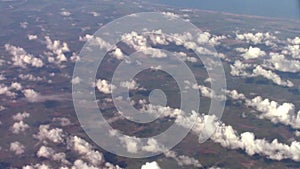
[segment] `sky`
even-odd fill
[[[226,12],[242,14],[255,15],[271,17],[287,18],[292,19],[300,19],[300,0],[190,0],[186,1],[178,0],[152,0],[152,2],[155,2],[174,6],[178,7],[191,8],[195,8],[207,10],[212,10]]]

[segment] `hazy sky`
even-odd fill
[[[156,2],[175,6],[180,7],[196,8],[200,9],[213,10],[228,12],[243,14],[256,15],[274,17],[287,18],[300,19],[300,0],[188,0],[184,1],[180,0],[151,0],[152,2]]]

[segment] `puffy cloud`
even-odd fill
[[[201,95],[205,97],[207,97],[213,99],[219,100],[223,101],[221,100],[226,100],[226,99],[225,95],[217,95],[212,89],[202,85],[193,85],[193,87],[192,85],[193,89],[199,89],[201,91]]]
[[[53,62],[58,64],[62,62],[67,61],[67,59],[64,53],[65,52],[69,52],[70,50],[67,43],[65,42],[61,42],[58,40],[56,40],[52,41],[49,36],[45,36],[45,37],[47,48],[48,49],[52,52],[45,54],[48,56],[48,60],[49,62]]]
[[[99,168],[88,164],[82,160],[80,159],[79,159],[75,161],[73,167],[72,165],[71,169],[99,169]]]
[[[23,132],[29,128],[29,127],[30,126],[22,121],[18,121],[20,122],[16,122],[12,125],[11,130],[14,134],[20,134],[18,133]]]
[[[294,58],[296,59],[300,59],[300,45],[293,45],[289,44],[289,46],[288,44],[282,52],[282,54],[286,55],[290,55]]]
[[[184,155],[179,155],[179,156],[175,153],[177,152],[172,151],[168,151],[164,153],[166,157],[175,159],[177,162],[179,166],[191,166],[198,167],[196,168],[202,167],[202,166],[199,161],[192,157],[191,157]]]
[[[257,96],[251,99],[245,97],[244,93],[239,93],[235,90],[230,91],[228,90],[227,89],[226,93],[231,99],[236,100],[241,100],[247,106],[255,109],[256,111],[251,113],[257,113],[259,118],[263,119],[267,119],[276,124],[279,123],[290,126],[295,129],[300,129],[300,111],[296,112],[295,109],[295,105],[291,103],[283,103],[281,104],[275,101],[269,100],[271,99],[265,98],[265,99],[260,96]]]
[[[32,89],[25,89],[22,91],[24,95],[26,98],[27,99],[30,101],[34,101],[32,102],[36,101],[39,95],[40,94]]]
[[[157,162],[153,161],[154,162],[145,162],[147,163],[143,165],[142,164],[141,169],[161,169]]]
[[[20,155],[24,153],[25,147],[24,145],[17,141],[16,142],[12,142],[10,145],[10,151],[14,152],[16,155]]]
[[[174,54],[184,61],[188,61],[194,63],[195,63],[199,60],[195,57],[191,57],[187,56],[187,54],[183,52],[175,52]]]
[[[233,65],[230,65],[231,70],[230,74],[233,76],[240,76],[247,77],[251,75],[246,71],[246,70],[252,67],[251,66],[250,64],[246,64],[240,61],[241,60],[236,60]]]
[[[129,33],[122,35],[122,39],[123,39],[125,43],[129,45],[138,51],[139,51],[145,54],[146,55],[150,55],[151,57],[158,58],[163,58],[167,57],[167,54],[163,52],[162,51],[162,50],[150,47],[150,46],[147,42],[147,37],[144,35],[140,35],[136,32],[132,32],[130,33]],[[156,40],[158,38],[152,39]],[[153,43],[157,43],[159,42],[155,42]]]
[[[19,121],[25,120],[24,119],[29,117],[31,115],[29,113],[25,112],[21,113],[19,113],[15,115],[12,117],[14,119],[12,120]]]
[[[130,90],[133,90],[138,89],[138,83],[137,85],[136,81],[132,80],[130,81],[120,82],[120,87],[126,88]]]
[[[269,80],[273,81],[273,83],[274,83],[281,86],[289,87],[293,87],[294,85],[291,81],[287,80],[282,80],[280,76],[272,71],[271,70],[267,70],[261,66],[259,65],[246,64],[238,60],[232,65],[230,65],[231,70],[230,74],[233,76],[248,77],[256,77],[261,76]]]
[[[102,38],[98,37],[94,37],[93,35],[87,34],[83,37],[80,36],[79,39],[81,41],[88,41],[90,45],[95,46],[97,46],[102,49],[111,50],[113,46],[114,45],[112,45],[109,43],[103,40]]]
[[[300,45],[300,38],[298,37],[293,38],[295,39],[288,39],[288,42],[295,45]]]
[[[15,93],[10,91],[11,90],[10,87],[5,86],[4,84],[0,84],[0,95],[5,95],[10,97],[14,97],[16,94]]]
[[[205,134],[207,130],[203,130],[204,124],[209,122],[208,126],[210,126],[209,130],[214,130],[215,128],[215,133],[212,135],[211,140],[222,145],[224,147],[232,149],[241,149],[245,151],[248,155],[252,155],[257,154],[264,156],[270,159],[276,160],[291,159],[295,161],[300,161],[300,142],[294,141],[289,145],[281,143],[279,143],[277,139],[272,140],[274,141],[269,142],[264,139],[256,139],[254,134],[249,132],[245,132],[240,135],[237,132],[232,126],[227,125],[217,120],[216,116],[206,115],[202,115],[198,113],[190,114],[190,118],[197,121],[192,129],[193,133],[197,134],[199,136],[199,140]],[[177,113],[173,110],[163,111],[165,108],[161,107],[161,108],[156,109],[157,111],[165,116],[167,115],[170,117],[177,117],[184,116],[185,112]],[[184,127],[184,123],[176,123]],[[286,106],[282,106],[284,107],[278,109],[282,109],[286,110]]]
[[[287,59],[284,55],[276,53],[270,53],[270,59],[266,60],[267,64],[269,64],[268,67],[274,70],[276,70],[284,72],[291,72],[293,73],[300,72],[300,61],[296,60],[291,60]]]
[[[161,29],[159,30],[151,31],[153,32],[149,35],[148,35],[152,43],[155,45],[159,44],[160,45],[168,45],[169,43],[165,34],[164,35]]]
[[[47,143],[48,140],[53,142],[56,143],[63,143],[64,141],[64,137],[63,130],[59,128],[50,129],[50,126],[48,125],[40,125],[39,127],[39,131],[38,133],[34,135],[34,139],[35,138],[46,143]]]
[[[18,66],[25,68],[27,65],[31,65],[33,67],[43,67],[44,63],[43,62],[40,58],[37,58],[32,55],[27,53],[23,48],[17,47],[9,44],[5,44],[5,50],[9,52],[13,57],[12,59],[13,63],[13,65]]]
[[[245,59],[252,59],[264,56],[267,54],[259,48],[250,46],[248,50],[246,51],[248,52],[246,52],[241,56]]]
[[[22,89],[22,85],[20,83],[16,82],[12,82],[10,86],[7,86],[3,84],[0,84],[0,95],[2,95],[2,94],[7,96],[10,97],[15,97],[16,95],[17,94],[13,91],[18,91]]]
[[[261,113],[259,117],[262,118],[271,120],[274,123],[281,123],[286,125],[290,125],[292,127],[296,129],[300,129],[300,110],[297,114],[295,111],[295,107],[294,104],[290,103],[286,103],[280,104],[274,101],[272,101],[268,99],[263,99],[263,98],[259,96],[255,97],[255,98],[246,100],[246,105],[254,108]]]
[[[37,152],[37,157],[41,158],[41,157],[56,161],[59,161],[65,164],[69,164],[69,163],[66,159],[66,154],[61,152],[62,153],[56,153],[51,147],[41,146],[39,150]]]
[[[125,59],[123,58],[125,57],[121,49],[120,48],[116,48],[112,53],[114,57],[118,59],[119,60]]]
[[[244,94],[240,93],[239,93],[235,90],[226,90],[225,93],[230,97],[235,100],[245,100],[246,98]]]
[[[36,35],[32,35],[30,34],[27,36],[29,40],[34,40],[38,38],[38,36]]]
[[[52,121],[55,122],[59,122],[61,126],[64,126],[62,127],[67,126],[71,125],[71,121],[67,118],[63,117],[55,117],[57,118],[53,118]]]
[[[52,169],[52,167],[48,165],[44,164],[37,164],[33,165],[27,165],[22,167],[22,169]]]
[[[100,152],[93,150],[91,145],[83,139],[79,137],[75,136],[73,137],[72,137],[69,143],[69,145],[73,150],[81,155],[87,160],[94,166],[100,166],[104,164],[104,158],[102,154]]]
[[[94,11],[92,12],[88,12],[95,17],[100,16],[100,14]]]
[[[73,84],[78,84],[82,81],[81,80],[78,76],[76,77],[74,77],[71,81],[72,84],[75,85]]]
[[[24,21],[26,22],[21,22],[20,25],[21,28],[26,29],[28,26],[28,22]]]
[[[232,149],[240,149],[244,150],[247,154],[251,156],[255,154],[261,155],[266,157],[270,159],[276,160],[291,159],[295,161],[300,161],[300,142],[294,141],[289,145],[281,143],[279,143],[277,139],[272,140],[274,141],[269,142],[264,139],[256,139],[254,134],[250,132],[245,132],[238,136],[237,132],[230,126],[227,126],[223,123],[219,122],[215,122],[214,124],[216,128],[216,133],[210,138],[215,142],[220,143],[224,147]]]
[[[37,76],[35,76],[31,74],[20,74],[18,77],[22,80],[38,81],[41,81],[45,79],[45,76],[44,78]]]
[[[18,91],[22,89],[22,85],[20,83],[14,82],[12,84],[11,82],[11,87],[9,88],[17,90]]]
[[[61,10],[60,15],[65,16],[66,17],[71,15],[71,12],[67,11],[66,9],[62,9],[62,12]]]
[[[236,39],[244,41],[248,43],[257,44],[264,44],[268,46],[276,46],[276,42],[278,42],[278,38],[277,37],[273,35],[269,32],[263,33],[259,32],[254,34],[252,33],[248,33],[240,34],[236,33]]]
[[[99,79],[96,83],[96,86],[99,91],[104,93],[105,94],[110,94],[116,87],[108,82],[107,80],[103,80]]]
[[[267,70],[261,67],[262,66],[257,66],[253,71],[253,76],[262,76],[272,81],[276,84],[282,86],[293,87],[294,85],[291,81],[287,80],[285,81],[280,78],[280,76],[270,70]]]

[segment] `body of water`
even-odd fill
[[[193,8],[205,10],[210,10],[224,12],[235,13],[240,14],[253,15],[271,17],[279,18],[296,19],[300,20],[300,0],[147,0],[156,3],[164,4],[176,7],[189,8]]]

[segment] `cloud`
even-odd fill
[[[277,53],[271,53],[269,54],[271,58],[267,60],[266,59],[267,65],[265,65],[273,70],[276,70],[284,72],[290,72],[295,73],[300,72],[300,61],[296,60],[291,60],[287,59],[284,55]]]
[[[47,47],[51,52],[45,53],[48,57],[48,61],[52,63],[54,63],[61,64],[59,63],[67,61],[67,59],[64,53],[65,52],[69,52],[70,50],[67,43],[66,42],[62,42],[58,40],[56,40],[52,41],[49,36],[45,36],[46,43]]]
[[[14,152],[16,155],[20,155],[24,153],[25,147],[24,145],[17,141],[16,142],[12,142],[10,145],[10,151]]]
[[[50,129],[50,126],[48,125],[40,125],[39,127],[39,131],[38,133],[34,135],[34,139],[35,138],[42,142],[47,143],[47,141],[50,141],[56,143],[63,143],[64,141],[64,137],[63,130],[59,128]]]
[[[245,100],[246,98],[244,94],[240,93],[239,93],[235,90],[226,90],[225,93],[230,97],[235,100]]]
[[[180,59],[184,61],[188,61],[194,63],[195,63],[199,60],[195,57],[191,57],[187,56],[187,54],[183,52],[174,52],[175,55],[179,57],[179,59]]]
[[[90,45],[95,46],[96,46],[102,49],[111,50],[114,46],[107,42],[102,39],[103,38],[97,37],[92,36],[94,35],[87,34],[83,37],[80,36],[79,39],[81,41],[85,41],[89,42]]]
[[[73,150],[78,153],[91,163],[94,166],[101,166],[103,165],[105,161],[103,156],[102,153],[99,152],[92,149],[92,146],[87,142],[81,138],[76,136],[72,137],[69,143],[70,147],[72,147]]]
[[[14,82],[12,84],[11,82],[11,87],[9,88],[17,90],[18,91],[22,89],[22,85],[20,83]]]
[[[291,44],[287,45],[283,51],[281,53],[285,55],[289,55],[296,59],[300,59],[300,45],[296,45]]]
[[[36,35],[32,35],[30,34],[26,37],[28,37],[28,40],[35,40],[39,37]]]
[[[10,97],[14,97],[16,94],[13,92],[11,92],[9,87],[5,86],[4,84],[0,84],[0,95],[5,95]]]
[[[80,159],[75,160],[75,161],[72,167],[70,168],[75,169],[88,168],[92,168],[99,169],[97,168],[110,169],[122,169],[118,166],[115,166],[112,164],[108,162],[106,162],[103,156],[103,154],[96,150],[93,150],[92,145],[90,144],[85,140],[77,136],[71,136],[67,143],[69,148],[70,148],[81,156],[81,158],[85,159],[87,162],[87,163]]]
[[[289,39],[289,37],[287,41],[292,44],[296,45],[300,45],[300,38],[298,37],[293,38],[295,39]]]
[[[127,88],[129,90],[134,90],[138,89],[138,83],[137,85],[136,81],[132,80],[130,81],[120,82],[120,87]]]
[[[260,44],[265,44],[267,46],[278,46],[275,44],[279,41],[277,37],[273,35],[269,32],[264,33],[260,32],[256,32],[258,33],[248,33],[240,34],[236,33],[236,38],[237,40],[246,41],[244,42],[255,44],[253,45]]]
[[[153,161],[154,162],[146,162],[143,166],[142,164],[141,169],[161,169],[157,162]]]
[[[236,60],[233,65],[230,65],[231,70],[230,74],[233,76],[237,76],[248,77],[251,75],[245,70],[247,70],[253,66],[250,64],[244,63],[239,60]]]
[[[20,74],[18,77],[22,80],[37,81],[41,81],[45,80],[45,77],[42,78],[42,77],[31,75],[33,74]]]
[[[27,99],[31,101],[35,101],[37,99],[40,94],[32,89],[25,89],[22,91],[24,95]]]
[[[23,132],[29,128],[29,127],[30,126],[22,121],[18,121],[20,122],[16,122],[12,125],[11,130],[14,134],[20,134],[18,133]]]
[[[258,65],[246,64],[238,60],[236,61],[235,61],[233,65],[230,65],[231,70],[230,74],[233,76],[245,77],[247,78],[252,77],[256,77],[261,76],[267,79],[280,86],[291,87],[295,86],[294,85],[291,81],[287,80],[282,80],[280,76],[270,70],[267,70],[260,65]]]
[[[62,9],[62,12],[61,10],[60,15],[65,16],[66,17],[71,15],[71,12],[67,11],[66,9]]]
[[[64,164],[69,164],[69,161],[66,160],[66,154],[61,152],[62,153],[56,153],[51,147],[41,146],[39,150],[38,150],[36,154],[37,156],[37,157],[41,158],[41,157],[56,161],[59,161],[63,163]]]
[[[71,169],[99,169],[99,168],[88,164],[80,159],[79,159],[75,161],[74,164]]]
[[[105,94],[110,94],[116,87],[108,82],[107,80],[103,80],[99,79],[96,83],[96,86],[99,91],[104,93]]]
[[[53,118],[52,121],[55,122],[59,122],[62,127],[63,125],[63,127],[71,125],[71,121],[67,118],[65,117],[55,117],[57,118]]]
[[[248,52],[246,52],[241,56],[245,59],[253,59],[264,56],[267,54],[259,48],[250,46],[248,50],[246,51]]]
[[[37,164],[33,165],[27,165],[22,167],[22,169],[52,169],[52,167],[48,165],[44,164]]]
[[[300,161],[300,142],[294,141],[290,145],[279,143],[277,139],[272,140],[274,141],[269,142],[264,139],[256,139],[254,133],[249,132],[245,132],[238,136],[237,132],[230,126],[227,126],[223,123],[219,122],[215,122],[216,132],[211,138],[215,142],[220,143],[224,147],[232,149],[241,149],[245,151],[248,155],[252,156],[256,154],[263,156],[270,159],[279,161],[285,159],[290,159],[296,161]]]
[[[123,60],[125,56],[120,48],[116,48],[112,53],[114,57],[118,59],[119,60]]]
[[[12,120],[19,121],[25,120],[24,119],[29,117],[31,115],[29,113],[25,112],[21,113],[19,113],[15,115],[12,117],[14,119]]]
[[[145,54],[146,55],[150,55],[150,57],[157,58],[166,58],[167,56],[167,54],[161,50],[159,49],[153,48],[148,44],[146,35],[141,35],[136,32],[133,32],[129,33],[122,35],[121,39],[128,45],[135,49],[136,50]],[[154,43],[161,43],[159,42],[163,40],[162,39],[154,38],[151,39],[154,40],[158,40],[153,42]]]
[[[13,65],[23,67],[21,68],[25,68],[28,64],[29,65],[33,67],[39,67],[37,68],[43,67],[44,63],[43,62],[40,58],[37,58],[32,55],[27,53],[23,48],[17,47],[9,44],[5,44],[5,50],[9,52],[13,57],[13,59],[12,57]]]
[[[167,158],[172,158],[176,160],[179,166],[193,166],[197,168],[199,168],[203,167],[198,160],[195,159],[195,158],[184,155],[177,155],[177,153],[173,151],[168,151],[164,153]]]
[[[205,97],[222,101],[226,100],[226,96],[224,95],[217,95],[212,89],[202,85],[197,85],[195,84],[191,87],[194,89],[199,89],[201,91],[201,95]]]
[[[265,98],[265,99],[260,96],[257,96],[251,99],[245,97],[245,95],[234,90],[231,91],[227,90],[226,93],[231,99],[237,100],[241,100],[247,106],[255,109],[256,111],[251,113],[257,113],[259,118],[262,119],[267,119],[271,121],[272,123],[276,124],[280,123],[291,127],[295,129],[300,129],[300,111],[296,112],[294,104],[285,102],[281,104],[275,101]]]
[[[296,129],[300,129],[300,110],[297,114],[295,111],[295,105],[291,103],[286,103],[280,104],[274,101],[272,101],[268,99],[263,99],[262,97],[258,96],[252,99],[247,99],[245,104],[248,106],[255,108],[258,111],[262,113],[259,116],[260,118],[267,119],[271,120],[274,124],[280,123],[291,126],[291,127]]]
[[[270,70],[267,70],[261,67],[262,66],[257,66],[253,71],[253,76],[262,76],[272,81],[276,84],[281,86],[292,87],[295,85],[290,81],[288,80],[285,81],[280,78],[280,76]]]
[[[155,106],[156,108],[153,110],[154,106],[146,106],[152,108],[151,112],[156,111],[161,114],[165,117],[178,117],[175,121],[177,124],[184,127],[187,122],[189,118],[197,121],[192,129],[193,133],[199,136],[199,139],[201,139],[202,135],[206,135],[207,130],[203,130],[204,128],[204,123],[209,123],[205,126],[210,126],[209,130],[215,130],[215,132],[210,139],[215,142],[220,144],[224,147],[231,149],[239,149],[244,150],[247,154],[251,156],[257,154],[265,157],[270,159],[277,160],[290,159],[296,161],[300,161],[300,142],[294,141],[289,145],[281,143],[279,143],[277,139],[272,140],[274,141],[269,142],[264,139],[257,139],[253,133],[249,132],[245,132],[239,135],[235,129],[231,125],[226,125],[220,121],[214,116],[209,115],[205,115],[198,113],[193,113],[188,116],[185,112],[179,111],[175,111],[167,107],[163,107]],[[278,109],[288,110],[288,106],[284,106]],[[187,117],[187,119],[179,118],[183,116]]]
[[[89,12],[89,14],[93,15],[95,17],[100,16],[100,14],[94,11],[93,12]]]
[[[74,77],[71,81],[72,84],[75,85],[73,84],[78,84],[82,81],[81,80],[78,76],[76,77]]]

